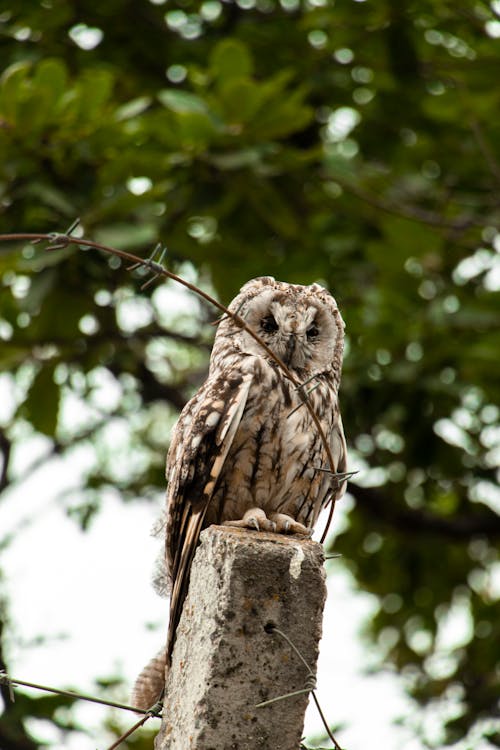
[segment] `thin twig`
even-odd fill
[[[469,124],[479,149],[491,173],[494,177],[497,183],[500,184],[500,167],[496,159],[493,151],[485,135],[480,123],[474,115],[470,115]]]
[[[462,216],[455,220],[447,220],[442,218],[440,214],[432,212],[413,206],[397,206],[366,192],[347,182],[336,177],[335,179],[344,191],[356,197],[371,206],[386,213],[407,219],[418,223],[422,223],[437,229],[445,229],[457,231],[464,231],[473,226],[482,226],[481,222],[469,216]]]

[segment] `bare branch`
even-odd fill
[[[451,539],[467,541],[473,537],[482,535],[493,540],[500,538],[500,516],[493,511],[485,507],[479,512],[466,515],[456,515],[448,517],[439,516],[426,510],[398,506],[378,488],[364,487],[351,483],[348,489],[358,502],[360,509],[369,516],[395,528],[402,533],[414,536],[418,534],[433,534]]]
[[[460,217],[452,221],[446,220],[439,214],[414,206],[394,205],[387,201],[366,191],[362,190],[346,181],[341,180],[335,177],[335,180],[345,192],[354,196],[371,206],[386,213],[440,229],[452,230],[455,232],[461,232],[474,226],[482,227],[485,222],[473,218],[469,215]]]

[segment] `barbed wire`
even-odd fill
[[[292,697],[306,693],[311,694],[316,706],[325,729],[329,738],[333,743],[335,750],[342,750],[329,727],[321,707],[315,691],[317,686],[316,676],[306,660],[288,635],[280,629],[273,623],[267,623],[264,627],[265,632],[269,634],[276,634],[286,641],[290,647],[295,653],[307,670],[307,675],[304,687],[298,690],[284,694],[257,704],[254,708],[262,708]]]
[[[146,710],[137,708],[127,704],[111,701],[94,696],[69,690],[56,688],[10,677],[5,670],[0,670],[0,684],[6,685],[9,689],[12,701],[14,702],[13,686],[26,687],[41,691],[90,702],[137,713],[145,714],[149,713],[150,709]]]
[[[114,750],[128,737],[147,722],[151,717],[160,718],[162,705],[160,701],[150,708],[146,710],[131,706],[127,704],[107,700],[99,697],[68,690],[52,687],[10,677],[5,670],[0,670],[0,684],[6,685],[8,689],[11,701],[15,703],[14,686],[25,687],[62,696],[93,703],[126,711],[142,714],[144,715],[130,728],[115,741],[107,750]]]
[[[143,726],[148,719],[154,717],[160,718],[163,705],[162,696],[151,708],[146,711],[144,716],[134,724],[112,743],[106,750],[114,750],[118,747],[139,728]]]
[[[10,677],[5,670],[0,670],[0,684],[6,685],[13,703],[15,699],[13,687],[24,687],[85,701],[138,714],[144,715],[114,741],[106,750],[115,750],[129,737],[146,723],[151,718],[161,718],[163,705],[161,697],[150,709],[142,709],[129,705],[74,691],[56,688]],[[342,750],[329,726],[316,694],[317,685],[316,676],[306,660],[290,637],[273,623],[267,623],[264,627],[264,631],[268,634],[277,634],[288,644],[307,670],[307,674],[304,687],[299,689],[256,704],[255,709],[267,707],[284,700],[304,694],[310,694],[314,701],[327,735],[334,745],[335,750]]]

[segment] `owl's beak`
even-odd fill
[[[296,344],[296,339],[295,334],[290,334],[286,342],[285,347],[285,353],[283,359],[284,363],[288,366],[291,362],[294,352]]]

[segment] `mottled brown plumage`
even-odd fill
[[[168,490],[165,540],[167,569],[172,588],[166,658],[170,658],[189,578],[189,571],[201,530],[211,524],[226,524],[282,533],[310,534],[320,512],[331,497],[334,501],[343,494],[345,483],[324,469],[340,473],[346,471],[346,448],[338,402],[338,391],[342,364],[344,324],[333,297],[320,285],[302,286],[278,282],[268,276],[249,281],[228,308],[243,318],[304,387],[300,390],[255,340],[228,316],[219,325],[213,348],[208,379],[184,408],[174,429],[167,461]],[[315,411],[329,445],[335,466],[329,466],[327,450],[304,401],[304,393]],[[144,682],[149,677],[143,673],[139,679],[134,696],[135,705],[144,706]],[[148,701],[156,688],[150,689]]]

